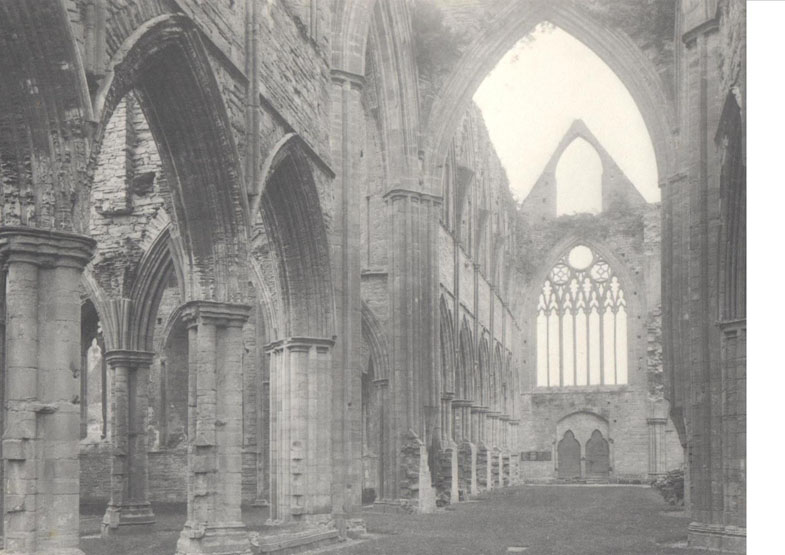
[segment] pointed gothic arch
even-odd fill
[[[509,0],[495,12],[495,17],[464,51],[463,55],[450,76],[446,79],[433,103],[428,119],[425,135],[425,165],[426,181],[433,186],[439,183],[446,154],[463,115],[468,107],[475,92],[485,77],[512,46],[540,23],[547,21],[559,27],[582,42],[602,59],[614,72],[630,92],[643,118],[653,143],[660,182],[675,174],[675,139],[673,131],[676,114],[673,101],[652,62],[624,32],[603,24],[577,3],[562,1],[520,2],[516,0]]]
[[[244,241],[247,231],[247,201],[243,186],[239,158],[221,93],[198,31],[186,16],[169,14],[150,19],[129,35],[115,53],[108,72],[95,97],[94,111],[98,126],[91,152],[88,174],[92,180],[106,127],[116,106],[131,90],[135,91],[157,145],[172,196],[176,223],[184,250],[185,290],[187,299],[210,298],[221,300],[237,299],[240,294],[236,277],[243,274],[241,260],[245,258]]]
[[[440,297],[440,338],[442,354],[442,393],[450,393],[454,394],[456,385],[455,377],[456,373],[456,358],[453,321],[451,313],[447,305],[444,295]]]
[[[477,400],[472,397],[474,389],[474,370],[475,350],[473,338],[467,318],[464,316],[459,337],[460,343],[460,350],[459,363],[456,367],[456,398],[463,400]]]

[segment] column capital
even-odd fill
[[[488,407],[483,406],[479,405],[471,405],[472,413],[478,413],[482,414],[484,413],[488,413],[489,411]]]
[[[383,197],[385,201],[395,200],[403,198],[418,202],[430,202],[437,205],[441,205],[442,201],[442,197],[440,195],[436,195],[421,191],[401,188],[397,188],[388,191]]]
[[[155,353],[146,351],[124,350],[110,350],[105,353],[104,357],[108,365],[114,368],[120,366],[124,366],[132,368],[149,367],[152,363]]]
[[[92,258],[96,243],[92,238],[82,235],[69,232],[23,227],[0,226],[0,258],[5,263],[18,261],[30,263],[42,267],[71,267],[81,271]]]
[[[197,300],[186,303],[183,307],[181,317],[187,326],[190,327],[203,323],[221,327],[242,327],[248,319],[250,313],[251,307],[247,305],[223,302],[203,300]]]
[[[304,337],[290,337],[274,341],[265,345],[265,352],[271,352],[286,349],[293,351],[297,351],[310,350],[311,347],[316,347],[317,349],[326,350],[334,346],[335,342],[334,338]]]
[[[472,402],[470,400],[462,399],[454,399],[452,405],[453,403],[453,407],[470,407],[472,406]]]
[[[381,378],[379,379],[373,380],[373,385],[380,389],[382,389],[388,387],[389,383],[389,379],[387,378]]]
[[[348,84],[353,88],[360,90],[364,88],[366,83],[365,76],[340,69],[331,69],[330,72],[331,78],[334,83],[341,85]]]
[[[730,320],[723,320],[718,322],[717,325],[722,332],[723,332],[725,336],[733,336],[738,335],[742,332],[746,330],[747,325],[746,318],[742,318]]]

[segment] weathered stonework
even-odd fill
[[[24,228],[2,227],[0,231],[0,256],[7,271],[5,281],[6,355],[4,367],[6,404],[2,451],[4,462],[4,537],[6,550],[12,553],[80,554],[79,545],[79,426],[80,311],[78,287],[81,273],[96,245],[90,238],[70,233]]]
[[[78,553],[78,501],[108,502],[106,532],[130,522],[150,522],[152,501],[187,502],[189,517],[178,546],[180,553],[272,553],[322,545],[363,530],[356,516],[365,491],[374,491],[377,506],[424,512],[494,487],[557,476],[557,431],[572,422],[582,442],[591,424],[605,429],[614,478],[642,480],[665,469],[687,448],[691,544],[743,550],[746,504],[746,366],[744,125],[746,114],[744,7],[740,0],[669,1],[597,0],[360,1],[6,0],[0,18],[0,256],[3,260],[4,482],[4,548],[17,553]],[[560,218],[512,202],[504,172],[472,97],[482,79],[514,42],[544,20],[558,26],[597,52],[628,88],[652,137],[662,191],[662,207],[645,207],[611,159],[602,159],[613,178],[601,216]],[[560,257],[565,235],[604,246],[631,282],[630,383],[610,389],[543,391],[534,385],[529,287],[550,254]],[[250,536],[241,523],[241,503],[270,504],[271,525],[294,523],[304,530]],[[547,174],[535,191],[551,199]],[[80,307],[91,319],[80,332]]]

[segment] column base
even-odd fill
[[[248,555],[252,554],[249,534],[243,522],[235,522],[215,524],[206,524],[190,522],[186,522],[177,543],[176,555]]]
[[[692,522],[688,528],[688,544],[690,548],[698,548],[726,553],[746,553],[746,528],[734,526],[729,526]]]
[[[314,527],[316,528],[289,530],[271,534],[266,533],[262,535],[254,531],[250,535],[253,552],[257,554],[274,555],[289,555],[302,552],[308,552],[341,541],[338,530],[330,527]]]
[[[130,526],[151,525],[155,523],[155,516],[152,510],[150,502],[144,503],[127,503],[119,505],[109,505],[106,510],[102,523],[102,536],[106,537],[115,533],[123,526]]]
[[[477,495],[479,492],[477,481],[477,456],[476,447],[471,443],[467,441],[463,441],[458,447],[458,496],[459,501],[466,501],[470,496]]]

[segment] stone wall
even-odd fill
[[[685,497],[693,520],[688,538],[691,545],[733,552],[744,552],[746,537],[746,277],[746,175],[744,118],[746,113],[745,3],[738,0],[706,0],[680,4],[677,14],[677,52],[682,68],[677,85],[679,104],[680,147],[677,170],[663,191],[663,320],[666,385],[672,416],[687,450],[688,467]]]
[[[664,403],[660,309],[659,205],[643,205],[636,209],[608,210],[596,215],[581,214],[550,219],[528,219],[526,211],[521,213],[518,265],[526,286],[521,288],[520,318],[524,328],[523,395],[520,443],[523,454],[520,466],[523,478],[529,480],[554,479],[558,462],[556,447],[561,438],[557,432],[559,422],[573,413],[584,412],[597,415],[607,422],[611,453],[611,480],[646,481],[652,473],[666,470],[652,468],[650,461],[650,436],[653,432],[649,420],[658,415],[658,405]],[[613,257],[609,262],[621,279],[627,301],[628,341],[628,381],[625,386],[537,387],[536,376],[537,359],[535,326],[536,300],[549,266],[573,245],[582,242]],[[680,468],[683,458],[670,423],[661,448],[668,452],[664,464],[669,468]]]

